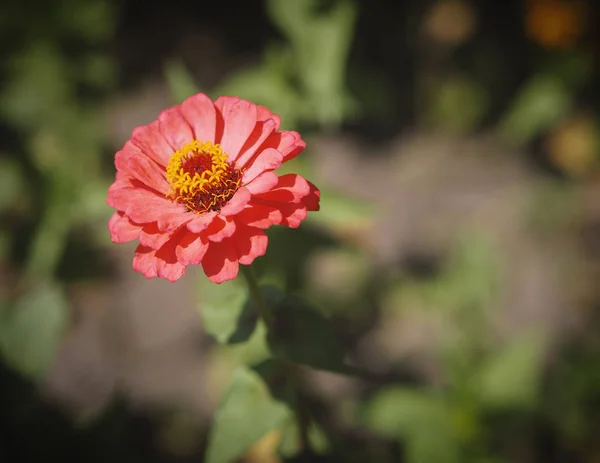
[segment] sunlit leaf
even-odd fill
[[[477,390],[481,401],[487,406],[502,408],[512,408],[535,407],[540,390],[543,362],[543,355],[545,351],[545,340],[541,335],[528,333],[512,341],[499,351],[490,357],[482,367],[477,377]]]
[[[52,363],[63,334],[67,326],[69,314],[68,302],[59,287],[53,284],[46,284],[36,288],[27,294],[14,305],[4,306],[0,311],[0,351],[8,364],[23,374],[38,379],[42,377]]]
[[[204,329],[222,343],[226,343],[234,333],[247,329],[249,324],[256,325],[256,318],[252,318],[251,314],[244,313],[244,307],[248,298],[248,294],[243,279],[239,278],[234,280],[225,282],[220,285],[216,285],[208,281],[202,280],[199,286],[200,308]]]
[[[240,368],[235,373],[230,384],[224,394],[220,405],[216,413],[210,434],[206,456],[207,463],[226,463],[233,462],[240,457],[256,442],[270,431],[275,429],[282,424],[290,412],[286,405],[273,399],[259,375],[245,368]]]
[[[68,73],[66,65],[57,49],[48,43],[38,43],[33,45],[24,52],[16,56],[11,62],[7,63],[9,75],[3,91],[0,95],[0,109],[2,113],[10,122],[27,128],[36,126],[44,121],[53,120],[60,109],[64,107],[73,90],[70,86],[69,80],[64,78]]]
[[[392,387],[379,392],[369,401],[365,404],[363,418],[365,425],[377,433],[385,437],[401,439],[406,447],[407,461],[416,463],[421,462],[438,462],[451,463],[460,461],[459,455],[458,442],[454,436],[450,411],[444,399],[432,391],[414,389],[403,387]]]
[[[372,204],[366,201],[351,197],[339,191],[330,188],[324,187],[321,191],[320,209],[319,213],[308,214],[307,221],[322,224],[333,229],[363,227],[370,225],[377,212],[377,208]]]
[[[548,74],[541,74],[534,77],[524,85],[501,122],[499,129],[502,136],[506,139],[520,144],[529,142],[543,131],[547,130],[561,118],[571,108],[571,98],[568,90],[558,77]]]

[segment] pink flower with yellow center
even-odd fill
[[[116,180],[109,188],[107,203],[116,210],[108,223],[112,242],[121,243],[139,239],[132,267],[149,278],[159,277],[174,281],[183,275],[187,265],[200,264],[210,280],[217,283],[236,278],[240,264],[249,265],[257,257],[265,254],[268,240],[263,230],[275,224],[297,228],[309,212],[319,210],[319,189],[298,174],[276,175],[275,170],[283,163],[297,156],[306,145],[297,132],[280,130],[280,118],[266,108],[235,97],[220,97],[213,103],[205,94],[196,94],[179,105],[162,112],[156,121],[133,130],[131,138],[115,156]]]

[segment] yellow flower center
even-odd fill
[[[218,144],[193,140],[173,153],[166,168],[166,177],[170,185],[170,190],[166,198],[184,205],[190,210],[200,214],[211,211],[218,211],[231,199],[240,186],[242,175],[241,171],[227,162],[228,155],[221,148]]]

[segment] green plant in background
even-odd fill
[[[300,124],[315,124],[322,128],[335,128],[357,109],[346,88],[346,64],[351,45],[357,9],[356,3],[349,0],[339,0],[329,3],[326,8],[319,0],[292,0],[288,1],[268,0],[265,5],[273,23],[287,39],[286,43],[273,44],[266,49],[263,62],[256,67],[242,71],[214,90],[218,94],[235,94],[266,105],[274,109],[290,127],[296,127]]]
[[[0,190],[0,214],[17,218],[12,221],[3,221],[2,234],[6,248],[18,249],[25,244],[23,269],[17,285],[17,300],[5,293],[0,295],[3,299],[0,332],[0,349],[13,366],[25,373],[40,377],[53,360],[53,355],[69,318],[69,306],[57,277],[57,271],[72,231],[77,227],[99,223],[105,219],[107,213],[103,204],[106,185],[101,166],[101,157],[105,142],[104,117],[97,99],[90,95],[107,91],[116,84],[114,64],[107,54],[96,50],[113,35],[114,19],[113,4],[107,0],[82,3],[77,1],[51,2],[45,6],[48,10],[43,24],[37,25],[36,34],[15,35],[21,41],[5,61],[5,83],[0,94],[0,110],[3,121],[25,140],[24,145],[15,145],[1,154],[2,174],[7,181]],[[12,2],[3,4],[1,18],[18,17],[19,13]],[[81,53],[68,54],[63,51],[69,39],[83,44]],[[26,244],[19,239],[23,227],[31,238]],[[32,24],[15,22],[6,25],[5,30]],[[2,258],[8,261],[13,257],[3,251]]]
[[[362,406],[360,421],[377,433],[406,443],[407,462],[427,462],[504,461],[495,459],[490,444],[495,430],[487,427],[489,417],[499,413],[512,413],[516,416],[538,410],[545,345],[545,339],[540,333],[524,332],[500,346],[493,342],[493,332],[487,312],[497,303],[498,269],[493,257],[496,253],[484,236],[470,234],[463,237],[439,276],[427,282],[413,281],[391,287],[388,304],[403,311],[418,310],[440,318],[445,330],[440,339],[431,339],[441,376],[438,386],[389,386],[375,392]]]
[[[202,328],[217,342],[207,350],[227,378],[209,435],[205,459],[210,463],[234,461],[265,436],[276,436],[276,453],[282,461],[291,461],[308,452],[360,461],[398,461],[398,445],[406,462],[460,462],[495,463],[511,461],[501,443],[518,438],[523,421],[537,431],[551,427],[553,442],[592,458],[600,454],[595,433],[597,392],[600,383],[595,340],[558,356],[556,367],[543,377],[547,341],[541,332],[526,332],[500,343],[490,328],[490,316],[497,304],[502,271],[494,257],[503,251],[492,247],[485,236],[469,234],[461,240],[440,273],[426,280],[398,279],[390,283],[380,269],[371,266],[366,251],[344,241],[336,231],[372,223],[373,208],[326,186],[322,190],[322,212],[310,218],[303,229],[270,231],[270,253],[256,264],[261,294],[272,309],[279,329],[269,334],[241,280],[217,286],[203,281],[197,285]],[[91,227],[106,240],[105,178],[101,164],[104,118],[98,97],[115,88],[115,67],[108,55],[97,50],[114,34],[115,8],[110,1],[52,1],[28,24],[28,34],[16,29],[17,2],[0,5],[0,25],[21,41],[4,59],[4,85],[0,94],[0,115],[19,140],[0,153],[0,260],[7,263],[12,281],[3,284],[0,294],[0,352],[6,364],[30,378],[41,381],[52,362],[71,315],[64,282],[57,272],[73,230]],[[346,67],[360,3],[347,0],[267,0],[265,9],[284,40],[268,45],[259,64],[239,72],[208,93],[237,95],[266,105],[281,115],[285,126],[334,130],[364,107],[352,98],[346,86]],[[442,319],[445,336],[431,341],[438,370],[436,380],[411,385],[349,367],[347,347],[360,335],[370,328],[365,306],[405,312],[413,310]],[[583,56],[563,54],[538,65],[533,76],[521,86],[496,129],[504,141],[522,147],[553,127],[574,110],[573,94],[590,78],[589,61]],[[464,135],[477,128],[486,115],[494,95],[470,71],[462,70],[435,78],[425,90],[422,123]],[[341,431],[314,412],[304,373],[313,369],[348,375],[358,381],[360,391]],[[540,197],[540,229],[572,222],[572,202],[553,186]],[[198,91],[197,84],[179,62],[166,66],[167,81],[177,103]],[[315,179],[309,156],[291,161],[284,169]],[[321,265],[332,261],[333,283],[307,273],[307,264]],[[366,444],[364,454],[357,453],[344,432],[358,432]],[[76,53],[65,53],[65,42],[83,44]],[[330,400],[332,418],[347,405]]]

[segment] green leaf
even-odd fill
[[[201,313],[204,329],[221,343],[228,343],[232,337],[240,339],[240,331],[247,331],[251,333],[256,323],[256,319],[251,317],[245,308],[248,295],[243,279],[238,278],[234,280],[225,282],[220,285],[216,285],[208,280],[200,282],[200,301]]]
[[[15,206],[18,200],[22,198],[25,192],[25,183],[22,172],[20,169],[18,164],[12,159],[0,159],[0,212],[6,211]]]
[[[338,124],[355,109],[351,98],[345,87],[346,63],[353,33],[357,10],[355,3],[347,0],[333,2],[325,8],[319,8],[320,2],[313,0],[289,0],[285,2],[272,0],[267,2],[267,11],[272,21],[288,39],[295,59],[291,62],[291,67],[295,73],[295,77],[301,84],[304,99],[309,109],[307,117],[324,126],[334,126]]]
[[[442,81],[435,81],[429,90],[429,96],[430,101],[426,108],[428,121],[435,127],[452,131],[456,133],[465,133],[473,129],[481,120],[488,106],[488,97],[484,89],[479,85],[477,81],[467,76],[453,76]]]
[[[340,228],[364,227],[370,225],[378,210],[369,202],[352,197],[333,189],[321,188],[320,212],[316,213],[309,213],[307,219],[310,222],[323,224],[327,227]]]
[[[178,104],[182,103],[185,99],[199,92],[200,90],[193,77],[186,68],[183,63],[176,61],[172,61],[167,63],[164,70],[168,85],[168,86],[173,97],[174,102]]]
[[[344,363],[345,353],[331,321],[315,310],[309,307],[301,300],[289,297],[274,307],[275,317],[275,329],[268,336],[268,341],[274,354],[300,364],[308,365],[314,368],[341,373],[346,373],[350,370]]]
[[[249,298],[247,288],[242,277],[234,280],[225,282],[220,285],[216,285],[206,280],[200,283],[201,311],[204,327],[208,333],[215,337],[220,343],[235,344],[248,341],[253,334],[257,326],[259,312],[255,306],[255,301]],[[262,285],[261,291],[268,305],[277,305],[283,297],[279,289],[271,285]]]
[[[7,363],[20,372],[35,379],[40,379],[45,373],[53,361],[60,342],[68,323],[69,307],[67,300],[59,287],[53,284],[45,284],[34,289],[12,306],[5,306],[0,309],[0,351]]]
[[[420,390],[403,387],[391,387],[380,392],[365,404],[363,419],[365,425],[380,435],[390,438],[400,438],[405,443],[407,462],[421,462],[452,463],[460,461],[458,442],[454,433],[450,410],[443,397],[437,395],[431,391]]]
[[[497,408],[513,408],[534,407],[538,396],[541,380],[543,363],[542,362],[545,349],[545,338],[539,335],[528,333],[516,339],[488,359],[481,369],[477,378],[479,397],[484,405]]]
[[[280,442],[278,446],[278,451],[279,455],[285,458],[291,458],[302,451],[300,440],[300,434],[297,421],[294,416],[290,416],[284,423],[281,428],[281,435]],[[313,421],[308,424],[307,435],[311,451],[320,455],[326,454],[331,449],[331,444],[322,427]]]
[[[216,413],[213,425],[210,432],[206,458],[207,463],[225,463],[232,462],[240,457],[256,442],[270,431],[280,426],[289,415],[290,411],[287,406],[273,399],[259,375],[245,368],[241,368],[236,371]]]
[[[500,133],[506,139],[521,144],[529,142],[535,137],[555,124],[571,107],[571,100],[569,91],[559,78],[551,74],[542,74],[534,77],[522,88],[508,112],[500,123]]]
[[[426,391],[402,387],[390,387],[379,392],[366,404],[363,418],[369,428],[386,437],[396,437],[401,434],[414,432],[427,427],[434,422],[446,421],[448,413],[446,406],[440,397]]]
[[[3,91],[0,95],[0,112],[12,123],[24,128],[33,128],[39,125],[47,123],[57,117],[57,113],[65,108],[71,95],[72,89],[69,80],[64,77],[68,75],[67,66],[58,50],[51,44],[47,42],[34,43],[34,44],[7,63],[9,74]]]

